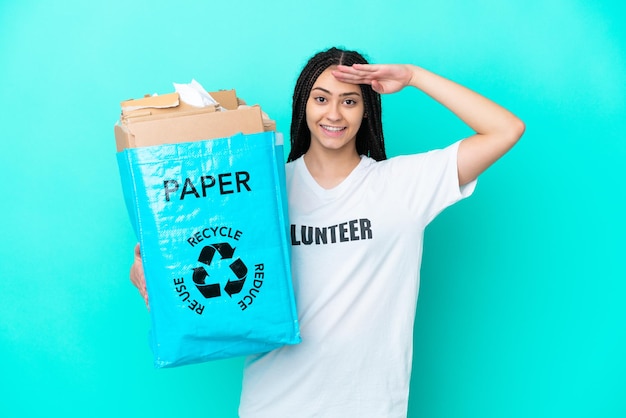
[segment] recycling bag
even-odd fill
[[[131,222],[140,244],[149,300],[151,321],[150,340],[155,368],[170,367],[272,350],[283,345],[300,343],[300,337],[290,272],[288,225],[282,144],[276,144],[277,135],[273,131],[247,135],[239,134],[227,138],[126,149],[116,153],[124,195]]]

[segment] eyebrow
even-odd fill
[[[355,91],[353,92],[349,92],[343,93],[339,95],[340,97],[353,96],[361,96],[361,94],[359,92]],[[332,95],[332,93],[328,90],[321,87],[315,87],[311,90],[313,91],[316,90],[320,90],[330,95]]]

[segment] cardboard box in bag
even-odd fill
[[[215,106],[211,106],[199,108],[186,104],[180,100],[178,93],[173,93],[157,96],[152,96],[124,101],[121,103],[122,111],[121,117],[114,127],[116,142],[118,152],[124,149],[172,143],[179,143],[219,138],[231,136],[237,133],[250,134],[275,130],[275,123],[268,119],[264,119],[262,109],[257,106],[240,106],[235,90],[224,90],[209,93],[226,111],[221,111]]]

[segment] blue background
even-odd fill
[[[416,326],[410,417],[626,417],[626,289],[624,200],[626,37],[623,1],[542,0],[422,1],[249,1],[211,2],[192,0],[168,2],[110,0],[106,2],[5,0],[0,3],[0,99],[2,192],[0,258],[0,417],[47,416],[174,416],[235,417],[241,383],[242,358],[165,370],[153,370],[147,337],[149,321],[143,302],[128,280],[134,238],[124,205],[116,163],[113,130],[121,100],[172,91],[172,82],[187,83],[194,77],[209,90],[233,88],[250,103],[258,103],[278,122],[278,129],[288,134],[292,90],[301,67],[312,54],[333,44],[363,51],[373,62],[407,62],[424,66],[490,97],[522,117],[528,128],[520,144],[481,177],[475,196],[445,211],[427,230]],[[467,128],[444,109],[415,90],[384,97],[384,124],[390,156],[442,147],[470,133]]]

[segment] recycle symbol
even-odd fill
[[[219,282],[213,283],[207,283],[207,280],[210,276],[204,266],[193,268],[193,274],[192,278],[198,289],[205,298],[213,298],[221,296],[221,288]],[[224,289],[227,294],[232,297],[232,295],[241,292],[245,282],[248,270],[246,266],[239,257],[228,266],[236,278],[234,281],[229,277]],[[217,243],[203,247],[198,258],[198,262],[210,267],[216,253],[220,254],[221,260],[232,259],[235,251],[228,243]]]

